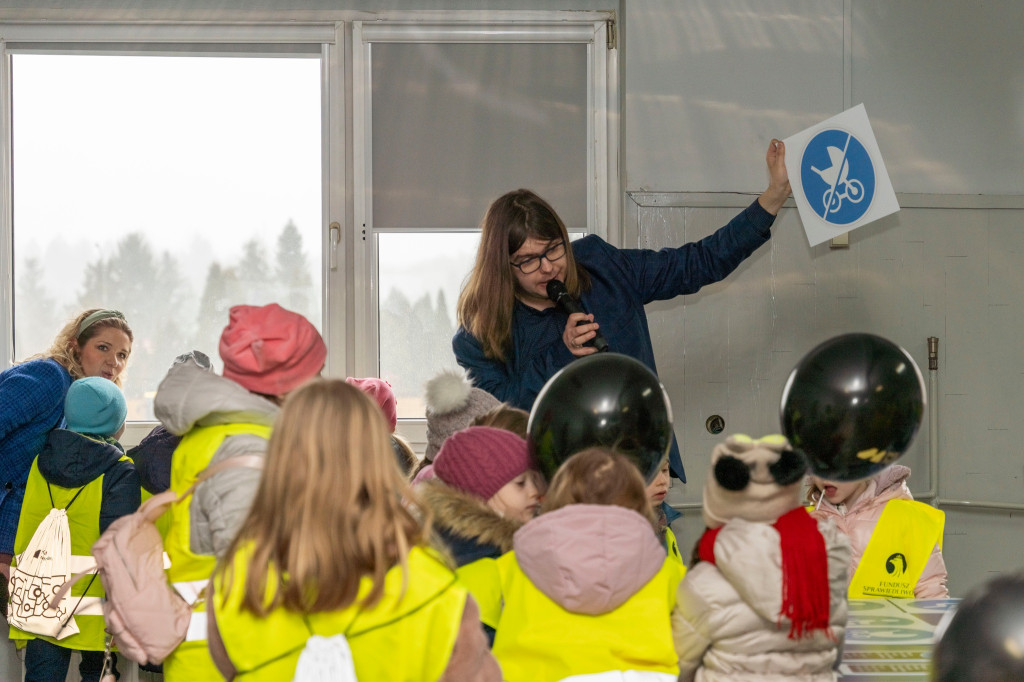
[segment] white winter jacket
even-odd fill
[[[830,621],[832,638],[820,629],[801,639],[789,639],[790,623],[788,619],[779,620],[782,604],[782,571],[779,533],[772,524],[733,519],[721,528],[714,545],[715,563],[701,562],[691,567],[679,587],[677,609],[673,616],[673,630],[680,659],[681,680],[712,682],[830,681],[837,679],[836,668],[847,619],[847,569],[849,557],[848,540],[831,524],[817,523],[825,539],[830,591]]]

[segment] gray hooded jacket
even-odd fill
[[[242,423],[271,426],[279,410],[275,404],[198,364],[193,357],[186,356],[174,365],[159,386],[154,402],[156,416],[170,432],[182,436],[195,427]],[[190,543],[192,551],[198,554],[222,556],[234,538],[251,505],[262,471],[253,468],[239,467],[222,471],[197,487],[190,511],[191,530]],[[225,438],[214,455],[211,464],[242,455],[265,455],[268,441],[252,434],[240,434]]]

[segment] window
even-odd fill
[[[592,21],[570,25],[496,25],[486,31],[455,25],[427,30],[416,26],[357,24],[354,37],[356,92],[367,94],[355,104],[356,182],[365,188],[356,192],[356,222],[361,232],[356,281],[369,281],[367,305],[359,318],[377,338],[364,337],[356,359],[368,372],[388,379],[396,391],[400,418],[423,417],[423,383],[439,371],[456,365],[450,342],[457,325],[455,313],[458,294],[475,258],[481,220],[490,202],[505,192],[526,186],[548,199],[574,232],[607,234],[608,160],[603,157],[608,86],[605,23]]]
[[[87,307],[122,309],[136,334],[126,387],[132,419],[152,419],[152,394],[173,358],[195,347],[217,360],[217,342],[231,305],[278,302],[320,324],[322,280],[320,266],[320,67],[318,59],[36,54],[14,54],[12,60],[12,111],[15,357],[20,359],[47,348],[61,324]]]
[[[217,360],[216,343],[231,304],[277,302],[306,314],[322,331],[328,344],[328,376],[383,376],[397,386],[402,419],[422,417],[421,384],[440,368],[455,365],[450,349],[457,295],[475,254],[479,222],[489,202],[505,191],[528,185],[551,201],[573,231],[614,237],[618,209],[616,52],[609,45],[609,13],[542,11],[384,12],[373,22],[346,21],[346,11],[330,22],[223,24],[209,21],[0,24],[0,320],[0,366],[45,350],[64,321],[87,305],[122,308],[136,335],[126,386],[132,420],[153,420],[152,396],[174,357],[196,347]]]

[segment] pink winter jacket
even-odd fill
[[[833,521],[838,528],[849,537],[851,548],[849,575],[851,580],[887,502],[895,499],[914,500],[906,482],[912,471],[906,466],[894,464],[882,471],[869,481],[866,489],[849,508],[842,504],[835,506],[826,499],[822,499],[816,510],[811,512],[816,519]],[[916,599],[935,599],[948,597],[947,572],[940,548],[936,545],[914,590]]]
[[[809,637],[789,639],[790,621],[779,616],[782,609],[782,566],[779,533],[772,524],[733,519],[722,527],[714,543],[715,563],[699,562],[690,568],[677,590],[677,608],[672,617],[673,633],[679,658],[681,682],[758,682],[792,680],[807,682],[832,682],[838,678],[836,671],[847,620],[846,577],[849,553],[848,541],[832,524],[818,523],[826,547],[830,593],[829,632],[814,630]]]

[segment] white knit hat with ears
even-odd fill
[[[803,478],[807,468],[805,459],[791,450],[787,441],[782,435],[774,434],[755,439],[740,433],[729,437],[713,449],[710,469],[706,478],[703,493],[703,516],[707,528],[718,528],[734,517],[753,522],[772,522],[787,512],[801,505],[801,494]]]
[[[428,461],[432,461],[443,443],[450,435],[468,427],[475,418],[502,404],[497,398],[481,389],[474,387],[466,372],[461,369],[449,369],[442,372],[428,381],[425,386],[425,394],[427,429],[427,445],[424,456]]]

